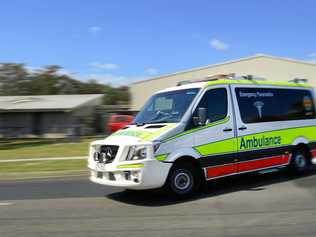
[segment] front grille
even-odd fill
[[[98,159],[102,161],[102,163],[109,163],[113,162],[117,154],[119,147],[120,146],[112,145],[104,145],[100,147],[100,153],[101,159]]]

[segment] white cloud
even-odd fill
[[[112,84],[120,84],[125,82],[128,78],[124,76],[119,76],[111,74],[90,74],[88,75],[89,79],[93,79],[96,80],[101,83]]]
[[[77,73],[64,69],[60,69],[58,72],[59,75],[65,75],[71,77],[75,77]]]
[[[43,69],[41,67],[29,66],[25,66],[26,70],[30,73],[35,73]]]
[[[69,70],[63,69],[58,70],[58,75],[66,75],[80,81],[95,80],[99,83],[106,84],[110,84],[113,86],[119,86],[128,85],[133,82],[140,80],[143,80],[147,78],[146,76],[131,76],[117,75],[110,73],[98,73],[97,71],[94,73],[84,73],[74,72]],[[27,66],[26,65],[26,69],[30,72],[35,73],[43,70],[43,67]],[[110,69],[114,66],[110,67],[112,66],[109,67]],[[107,66],[104,67],[108,68]]]
[[[112,63],[105,63],[93,62],[89,64],[91,65],[90,66],[96,69],[100,69],[111,70],[118,69],[119,67],[119,65]]]
[[[44,68],[46,67],[41,67],[29,66],[25,66],[26,70],[30,73],[36,73],[41,72],[46,69]],[[65,75],[70,77],[74,77],[76,74],[76,73],[69,70],[68,70],[61,68],[62,69],[58,70],[57,75]]]
[[[131,77],[119,75],[115,75],[110,73],[102,74],[93,73],[91,74],[81,75],[80,74],[79,79],[83,81],[91,80],[95,80],[100,83],[105,84],[110,84],[116,86],[120,86],[127,85],[135,81],[145,79],[145,77]]]
[[[307,61],[312,63],[316,63],[316,52],[314,52],[307,55],[308,58]]]
[[[220,40],[213,38],[215,39],[212,39],[209,43],[210,47],[211,47],[217,50],[226,50],[231,47],[230,46],[230,45]]]
[[[316,58],[316,52],[315,52],[308,54],[308,57],[315,58]]]
[[[159,71],[157,68],[146,68],[145,71],[146,73],[153,76],[153,75],[157,75]]]
[[[98,26],[91,26],[89,29],[89,31],[94,34],[95,34],[102,30],[102,27]]]

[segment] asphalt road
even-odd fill
[[[80,236],[84,237],[97,236],[127,236],[132,237],[137,236],[197,236],[240,236],[244,237],[265,236],[316,236],[316,169],[313,169],[309,174],[303,177],[289,177],[286,172],[280,172],[261,175],[245,175],[235,178],[230,178],[210,183],[207,188],[193,199],[177,201],[165,197],[164,193],[150,192],[126,192],[120,189],[99,186],[91,183],[84,178],[75,178],[67,179],[15,181],[0,181],[0,237],[27,236],[37,237]]]

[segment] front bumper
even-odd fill
[[[134,161],[114,162],[110,164],[102,165],[101,166],[96,164],[92,165],[89,165],[90,173],[90,180],[95,183],[112,186],[138,190],[147,189],[159,188],[163,186],[167,178],[170,169],[173,163],[165,163],[158,161],[154,159],[145,159],[147,160]]]

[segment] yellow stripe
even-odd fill
[[[176,125],[174,124],[169,124],[161,128],[154,132],[145,131],[141,130],[131,130],[133,129],[120,130],[112,134],[111,136],[128,136],[137,137],[143,140],[148,141],[154,140],[154,139],[170,129]]]
[[[237,150],[237,139],[235,138],[231,138],[233,139],[229,139],[221,141],[211,143],[198,146],[194,147],[200,154],[204,156],[214,154],[230,153],[238,151]]]
[[[257,150],[261,149],[275,147],[290,145],[294,142],[295,139],[299,137],[303,137],[310,142],[312,141],[316,141],[316,126],[307,126],[309,127],[292,128],[276,130],[268,132],[250,134],[246,136],[241,136],[237,138],[233,138],[216,142],[200,145],[193,148],[198,151],[203,156],[236,152],[240,148],[241,140],[243,139],[247,140],[248,139],[252,139],[254,138],[259,139],[263,136],[267,138],[272,137],[281,136],[281,143],[277,145],[265,146],[253,148],[246,149],[240,150],[243,151]]]
[[[160,160],[158,161],[163,161],[167,159],[167,156],[170,154],[161,154],[156,156],[155,155],[155,159]]]
[[[281,144],[277,146],[291,145],[296,138],[300,137],[304,137],[309,141],[315,141],[316,139],[316,126],[311,126],[309,127],[293,128],[277,130],[272,131],[268,132],[252,134],[246,136],[240,137],[238,137],[238,147],[240,147],[242,137],[244,139],[250,139],[254,138],[259,139],[263,136],[266,137],[273,137],[280,136],[281,138]],[[273,146],[269,146],[266,148],[272,147],[276,147],[272,145]],[[254,149],[244,149],[247,150],[256,150]]]
[[[168,138],[162,142],[166,142],[183,136],[189,134],[205,129],[211,127],[218,125],[223,124],[229,121],[230,117],[229,116],[225,118],[225,119],[211,123],[208,124],[204,126],[202,126],[188,130],[179,134],[173,136],[169,138]]]
[[[119,168],[123,169],[124,167],[124,169],[127,168],[140,168],[144,167],[144,164],[141,163],[137,164],[132,164],[120,165],[116,167]]]

